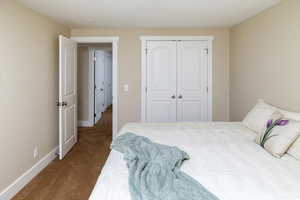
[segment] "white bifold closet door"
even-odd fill
[[[176,72],[176,42],[168,41],[152,41],[147,43],[147,47],[148,51],[147,56],[147,100],[146,113],[148,122],[176,122],[176,87],[177,83]]]
[[[178,41],[177,44],[177,121],[208,121],[208,95],[207,91],[208,75],[208,61],[207,46],[207,42],[199,41]]]
[[[187,121],[208,121],[208,95],[207,91],[208,79],[208,56],[207,51],[208,45],[206,41],[147,41],[147,87],[146,110],[146,118],[147,122],[164,122]]]

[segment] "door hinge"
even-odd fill
[[[209,53],[209,49],[207,47],[205,50],[206,55],[207,54]]]
[[[145,89],[146,94],[148,90],[146,86]]]
[[[95,112],[94,115],[95,118],[97,116]]]
[[[209,89],[207,85],[206,90],[207,94]]]
[[[148,48],[146,48],[145,50],[146,56],[148,53]]]

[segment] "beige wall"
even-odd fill
[[[55,104],[58,96],[58,35],[61,34],[68,36],[70,33],[69,29],[50,20],[26,8],[12,0],[2,0],[0,3],[0,30],[1,34],[0,41],[0,89],[1,93],[0,104],[0,170],[0,192],[9,185],[18,177],[33,166],[37,161],[48,153],[58,145],[58,110]],[[39,158],[33,159],[33,150],[35,146],[39,147]]]
[[[141,87],[140,83],[141,81],[141,72],[140,68],[141,56],[141,46],[139,37],[142,35],[211,35],[215,37],[213,44],[213,106],[213,116],[214,120],[218,120],[225,121],[229,120],[229,29],[225,28],[221,28],[217,29],[73,29],[71,33],[74,36],[119,36],[118,68],[119,78],[118,76],[119,90],[118,100],[119,104],[118,110],[119,114],[119,127],[128,122],[140,121]],[[125,93],[122,89],[123,84],[129,84],[129,92]]]
[[[296,111],[300,111],[300,20],[300,0],[283,0],[280,4],[232,28],[231,33],[231,49],[230,98],[230,118],[234,121],[241,120],[256,102],[258,98],[262,98],[271,103],[289,109]]]

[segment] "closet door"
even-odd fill
[[[176,42],[172,41],[148,41],[147,44],[147,89],[146,112],[146,122],[176,122]]]
[[[95,125],[102,117],[102,112],[104,112],[105,107],[105,87],[104,83],[105,61],[105,54],[101,51],[97,51],[96,49],[95,54],[95,59],[96,57],[95,64]]]
[[[104,110],[106,110],[107,109],[109,105],[107,100],[108,96],[108,78],[109,74],[108,76],[109,60],[109,54],[105,52],[105,58],[104,73],[104,89],[105,87],[104,91],[105,93],[104,97],[105,95],[104,99],[105,97],[104,102]]]
[[[112,61],[112,55],[110,55],[109,66],[110,66],[109,69],[109,79],[108,83],[109,89],[109,97],[108,95],[109,101],[109,105],[112,105],[113,93],[113,84],[112,75],[113,77],[112,68],[113,70]]]
[[[112,103],[112,55],[110,54],[106,56],[107,60],[106,64],[105,73],[106,77],[105,75],[105,100],[106,108],[110,106]]]
[[[178,100],[177,107],[177,121],[208,121],[208,95],[207,91],[208,75],[208,54],[207,50],[208,46],[207,42],[201,41],[178,41],[177,44],[177,67],[178,71],[177,76],[177,96]]]

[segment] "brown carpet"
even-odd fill
[[[109,146],[111,142],[112,134],[112,110],[110,107],[104,114],[104,115],[94,128],[79,128],[79,141],[61,162],[57,158],[49,165],[22,190],[12,199],[15,200],[87,200],[95,184],[109,153]]]

